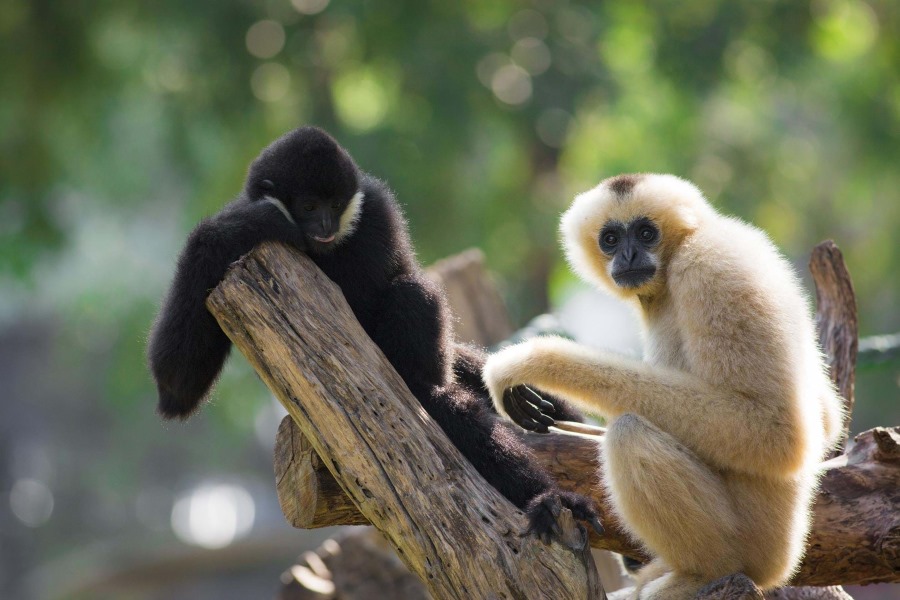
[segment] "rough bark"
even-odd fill
[[[556,544],[545,546],[532,537],[520,537],[526,518],[479,476],[416,402],[399,376],[357,323],[339,290],[306,256],[283,245],[264,244],[236,263],[221,284],[209,296],[207,305],[226,333],[282,403],[340,487],[353,499],[361,514],[384,534],[401,559],[436,598],[487,598],[492,597],[605,598],[580,527],[570,521],[570,545]]]
[[[480,250],[472,249],[437,262],[427,270],[428,275],[443,287],[447,295],[449,303],[456,318],[455,327],[456,339],[463,342],[473,343],[483,347],[489,347],[506,339],[513,333],[505,304],[494,282],[484,265],[484,255]]]
[[[858,327],[856,298],[849,272],[843,259],[842,254],[833,241],[828,240],[817,245],[811,255],[809,266],[816,288],[818,338],[829,363],[832,380],[844,400],[845,414],[842,443],[837,446],[833,456],[839,455],[843,449],[848,435],[854,402],[855,374],[858,346]]]
[[[852,596],[843,590],[841,586],[828,586],[826,587],[784,587],[768,592],[764,596],[765,600],[853,600]]]
[[[327,540],[313,552],[305,552],[299,557],[298,561],[282,574],[282,587],[277,596],[277,600],[428,600],[429,596],[422,582],[405,567],[378,531],[373,528],[365,528]]]

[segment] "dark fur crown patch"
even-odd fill
[[[637,183],[641,180],[642,176],[635,174],[627,174],[623,175],[618,175],[607,180],[606,185],[615,193],[619,196],[624,196],[629,194]]]

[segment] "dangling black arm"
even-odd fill
[[[243,198],[230,204],[217,214],[204,220],[191,232],[178,260],[175,275],[150,334],[148,349],[149,367],[157,385],[159,398],[158,412],[166,418],[186,418],[196,410],[216,379],[228,355],[231,344],[205,306],[206,296],[223,278],[229,266],[259,243],[268,240],[280,241],[304,248],[300,230],[269,202],[250,202]]]

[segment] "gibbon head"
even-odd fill
[[[362,201],[362,193],[359,189],[359,170],[350,156],[329,134],[319,128],[306,126],[288,132],[267,146],[251,164],[245,186],[245,192],[252,201],[267,201],[279,208],[291,222],[300,227],[309,242],[309,251],[326,254],[355,229]]]
[[[665,271],[670,257],[685,238],[697,228],[701,219],[712,210],[700,192],[693,184],[672,175],[633,174],[621,175],[604,180],[596,187],[577,196],[571,207],[563,214],[560,228],[563,245],[570,265],[584,279],[624,298],[651,297],[665,284]]]

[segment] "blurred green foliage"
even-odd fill
[[[593,3],[540,0],[533,2],[328,2],[324,0],[237,2],[64,2],[7,0],[0,11],[4,64],[0,102],[0,221],[3,276],[29,282],[39,261],[71,245],[71,222],[60,215],[60,203],[76,203],[76,221],[88,212],[110,213],[124,220],[159,203],[177,207],[181,231],[238,191],[247,163],[267,141],[299,123],[315,122],[333,131],[367,169],[389,180],[405,203],[423,259],[430,260],[472,244],[483,246],[494,266],[540,302],[548,272],[557,264],[555,218],[573,194],[618,171],[669,171],[694,179],[715,202],[767,229],[789,255],[800,257],[821,238],[834,237],[846,252],[860,291],[866,331],[897,328],[900,250],[893,237],[900,227],[900,201],[897,196],[900,120],[898,5],[893,1],[819,0],[812,2],[665,0],[649,4],[620,1]]]
[[[8,292],[0,304],[7,319],[37,305],[62,310],[77,342],[116,349],[107,380],[111,401],[123,405],[150,393],[141,363],[141,339],[185,231],[202,216],[216,210],[239,190],[247,164],[266,142],[300,123],[316,123],[335,133],[367,170],[390,181],[406,208],[418,248],[425,263],[471,245],[480,246],[510,285],[514,309],[521,319],[545,307],[570,279],[557,251],[556,220],[573,195],[622,171],[665,171],[694,179],[716,204],[763,227],[800,266],[812,245],[831,236],[843,248],[858,288],[864,334],[900,328],[900,243],[900,143],[900,5],[891,0],[818,0],[811,2],[685,0],[581,2],[554,0],[477,2],[300,0],[159,2],[6,0],[0,8],[0,37],[5,61],[0,80],[0,281]]]
[[[573,278],[562,261],[556,237],[557,218],[575,194],[618,172],[671,172],[694,180],[718,206],[766,229],[802,271],[813,244],[832,237],[843,250],[856,284],[864,335],[897,331],[900,324],[900,5],[896,0],[733,1],[419,0],[212,0],[137,2],[133,0],[3,0],[0,11],[0,322],[11,324],[33,316],[63,324],[49,374],[82,373],[96,397],[97,450],[77,470],[82,489],[120,502],[148,482],[133,469],[166,465],[206,472],[211,464],[258,472],[247,450],[265,392],[242,361],[231,361],[216,402],[187,433],[162,432],[150,414],[155,395],[143,362],[144,337],[187,231],[204,215],[214,212],[239,191],[248,163],[267,142],[296,125],[313,122],[331,131],[368,171],[389,181],[404,204],[423,263],[477,245],[507,283],[510,302],[519,323],[562,298]],[[897,362],[861,374],[857,418],[870,426],[897,417]]]

